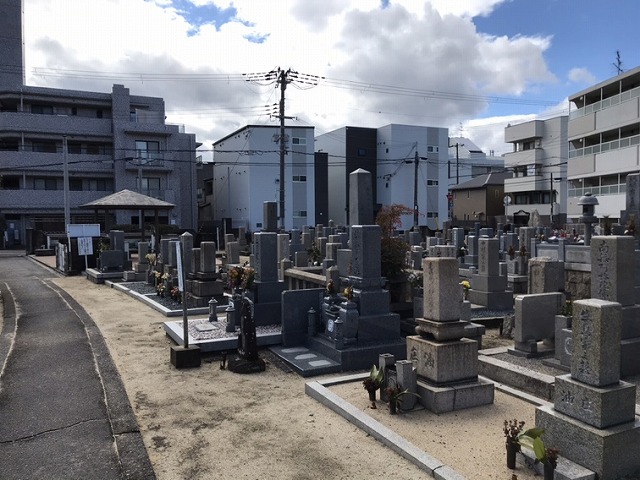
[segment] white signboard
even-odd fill
[[[178,285],[180,292],[184,292],[183,283],[183,270],[181,250],[181,246],[180,242],[175,242],[176,250],[177,267],[178,273]]]
[[[92,237],[78,237],[77,241],[78,245],[78,251],[79,255],[93,255],[93,246]]]
[[[71,238],[88,237],[100,237],[100,224],[67,224],[67,237]]]

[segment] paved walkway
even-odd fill
[[[4,306],[4,312],[0,340],[0,474],[3,479],[47,478],[52,479],[88,478],[95,479],[151,479],[155,477],[134,416],[119,375],[98,329],[80,305],[49,281],[56,273],[19,253],[2,251],[0,255],[0,291]]]

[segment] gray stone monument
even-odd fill
[[[622,332],[621,330],[622,348],[621,373],[623,377],[640,374],[640,305],[635,304],[635,265],[634,238],[630,236],[594,236],[591,241],[591,294],[592,298],[621,303]]]
[[[255,313],[255,321],[258,326],[262,325],[279,324],[281,320],[281,294],[284,289],[284,282],[279,281],[278,274],[279,267],[277,257],[278,250],[277,243],[278,234],[271,232],[259,232],[254,235],[255,243],[254,247],[255,281],[252,293],[253,297]]]
[[[472,304],[482,305],[493,310],[510,310],[513,306],[513,292],[507,289],[507,275],[501,275],[499,264],[499,240],[496,238],[485,238],[478,239],[479,250],[478,265],[478,273],[471,276],[471,290],[469,293],[469,299]]]
[[[276,232],[278,228],[278,224],[277,203],[268,201],[263,203],[263,225],[262,230],[266,232]]]
[[[373,212],[373,202],[372,177],[371,173],[363,169],[357,169],[349,175],[349,223],[352,225],[371,225],[374,223]]]
[[[636,385],[620,381],[621,307],[619,303],[596,299],[574,301],[573,332],[573,356],[571,362],[571,374],[555,377],[554,406],[544,406],[536,408],[536,427],[545,429],[544,440],[546,445],[560,450],[561,455],[595,472],[600,479],[636,478],[640,471],[640,423],[635,416]]]
[[[416,335],[406,337],[407,358],[414,361],[418,374],[417,390],[425,407],[436,413],[451,411],[493,403],[494,395],[493,384],[478,378],[478,342],[463,337],[468,322],[461,320],[462,289],[458,279],[458,261],[453,258],[425,258],[423,262],[423,284],[424,288],[423,309],[423,317],[417,319]]]

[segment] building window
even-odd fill
[[[427,186],[438,186],[439,183],[438,180],[427,180]]]
[[[294,211],[293,213],[293,217],[300,218],[306,218],[307,216],[307,211],[305,210],[301,210],[299,211]]]
[[[136,157],[142,159],[160,159],[159,148],[159,141],[135,141],[136,148]]]
[[[526,176],[534,176],[541,175],[541,165],[531,164],[532,165],[527,165],[526,170]]]
[[[427,146],[427,152],[430,153],[438,153],[439,151],[439,147],[437,146]]]
[[[81,191],[83,190],[82,186],[82,180],[77,178],[72,178],[70,179],[69,180],[69,190],[72,191]]]
[[[34,104],[35,105],[31,105],[31,113],[36,114],[43,114],[52,115],[53,113],[53,107],[48,105],[44,105]]]
[[[32,152],[49,153],[56,153],[57,149],[55,141],[34,141],[32,144]]]
[[[57,178],[34,178],[34,190],[57,190]]]
[[[113,181],[110,179],[93,179],[89,181],[89,191],[109,191],[113,190]]]
[[[292,144],[295,145],[306,145],[306,138],[302,137],[292,137]]]
[[[82,148],[81,143],[77,142],[68,142],[67,145],[67,152],[70,154],[81,154],[82,152]]]
[[[20,190],[20,176],[2,175],[0,177],[0,189],[5,190]]]
[[[152,177],[142,177],[142,190],[145,191],[154,191],[152,190],[159,191],[160,189],[160,178]]]
[[[364,148],[359,148],[357,151],[357,155],[360,156],[366,156],[366,149]]]
[[[294,175],[293,178],[293,182],[306,182],[307,180],[307,176],[305,175]]]
[[[99,119],[103,118],[103,110],[99,109],[96,112],[96,118],[100,118]]]

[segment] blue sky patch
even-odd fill
[[[215,26],[218,31],[223,24],[236,20],[237,10],[233,7],[221,9],[211,4],[200,6],[196,6],[189,0],[173,0],[171,5],[176,11],[180,15],[192,26],[187,35],[192,36],[198,33],[201,26],[210,24]]]

